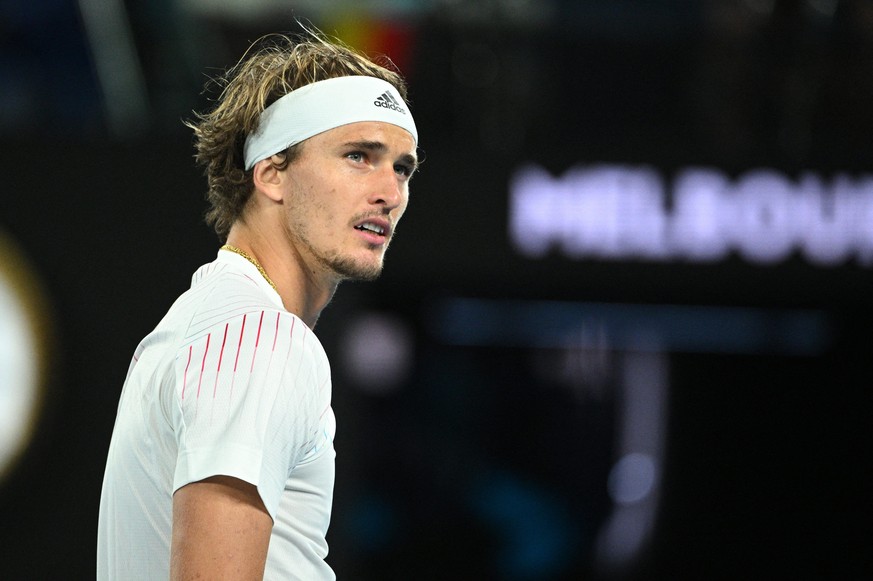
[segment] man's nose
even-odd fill
[[[380,168],[379,173],[379,177],[375,185],[374,192],[371,198],[371,203],[378,204],[384,204],[389,210],[399,206],[403,201],[406,194],[405,183],[399,177],[393,166],[389,166],[386,168]]]

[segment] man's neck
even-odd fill
[[[239,221],[232,227],[226,243],[246,252],[260,265],[274,284],[286,310],[300,317],[313,330],[321,312],[333,297],[339,282],[309,268],[304,260],[287,241],[283,234],[271,233],[268,226],[261,227],[257,224],[246,224]]]

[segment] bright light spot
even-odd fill
[[[412,364],[413,341],[411,332],[403,321],[395,317],[377,313],[368,313],[358,317],[347,325],[343,343],[344,369],[357,387],[364,391],[374,395],[386,394],[398,388],[407,376]]]
[[[34,387],[36,383],[35,354],[34,340],[20,304],[12,293],[7,281],[0,275],[0,468],[7,463],[11,455],[21,449],[30,417],[29,411],[35,403],[36,395]]]
[[[608,492],[615,503],[623,505],[636,503],[644,499],[653,489],[656,479],[656,464],[649,454],[631,453],[621,458],[613,467],[608,478]]]
[[[15,461],[27,446],[34,429],[42,393],[42,383],[45,375],[44,348],[46,314],[41,295],[23,258],[7,238],[0,231],[0,477],[14,465]]]

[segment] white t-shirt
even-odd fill
[[[329,363],[320,342],[301,320],[284,309],[280,298],[251,263],[238,255],[222,250],[215,261],[200,268],[193,277],[191,289],[184,293],[135,351],[121,395],[103,483],[98,527],[97,578],[101,580],[168,579],[172,517],[172,494],[182,486],[215,475],[230,475],[255,485],[274,523],[268,551],[265,579],[310,581],[336,578],[324,559],[328,551],[325,537],[330,517],[334,479],[334,421]]]

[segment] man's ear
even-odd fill
[[[281,189],[282,177],[279,170],[273,162],[271,157],[256,163],[253,169],[253,178],[255,189],[264,193],[270,199],[276,202],[281,202],[283,198]]]

